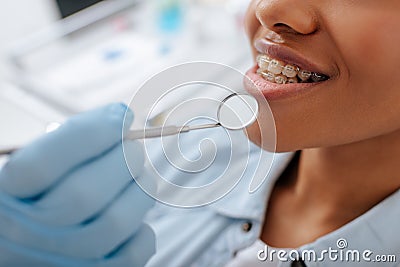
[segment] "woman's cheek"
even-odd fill
[[[400,35],[396,33],[400,27],[400,16],[390,13],[386,10],[370,12],[370,10],[361,12],[358,14],[353,14],[353,20],[351,24],[358,26],[344,28],[344,25],[336,29],[336,36],[339,46],[348,69],[351,75],[362,76],[358,78],[378,79],[381,78],[383,83],[388,78],[397,75],[400,57],[400,53],[396,53],[400,43]]]

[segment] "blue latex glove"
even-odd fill
[[[147,261],[155,252],[155,239],[153,231],[141,221],[145,214],[153,205],[153,200],[142,191],[133,180],[125,163],[122,150],[122,134],[123,122],[126,106],[121,104],[114,104],[93,111],[75,116],[55,131],[44,136],[32,144],[13,154],[8,162],[0,171],[0,266],[114,266],[144,266]],[[138,177],[143,174],[144,158],[142,144],[135,141],[126,141],[126,152],[131,153],[137,167],[132,175]],[[126,123],[131,124],[134,115],[128,110]]]

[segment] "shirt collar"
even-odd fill
[[[372,260],[377,255],[396,255],[397,257],[400,250],[400,241],[398,233],[395,231],[399,228],[400,212],[400,189],[364,214],[338,229],[322,237],[311,243],[299,248],[300,251],[306,250],[313,250],[319,255],[324,250],[331,248],[335,250],[357,250],[360,254],[361,262],[363,262],[362,255],[364,251],[370,251],[373,253],[369,256]],[[337,266],[339,261],[330,261],[327,259],[323,266]],[[353,266],[355,262],[343,262],[344,265]],[[309,262],[308,266],[320,266],[313,262]],[[373,266],[380,266],[378,263]]]
[[[270,195],[276,181],[294,156],[294,153],[270,153],[258,148],[252,148],[251,152],[251,156],[248,164],[248,168],[239,183],[235,186],[233,190],[224,197],[210,206],[213,209],[218,213],[228,217],[243,219],[249,219],[262,221],[264,216],[266,202]],[[259,185],[256,191],[252,193],[249,192],[250,184],[259,184]],[[256,173],[253,172],[257,169]]]

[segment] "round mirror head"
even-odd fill
[[[221,103],[218,109],[217,117],[221,126],[227,129],[232,130],[240,130],[245,128],[249,126],[254,123],[257,117],[258,111],[258,104],[255,98],[250,95],[246,94],[233,93],[224,99]]]

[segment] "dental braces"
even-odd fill
[[[266,55],[257,55],[257,61],[258,67],[257,74],[258,74],[268,81],[279,84],[296,83],[302,83],[321,82],[330,78],[323,74],[318,73],[305,70],[301,69],[297,66],[285,63],[281,61],[276,59],[272,59]]]

